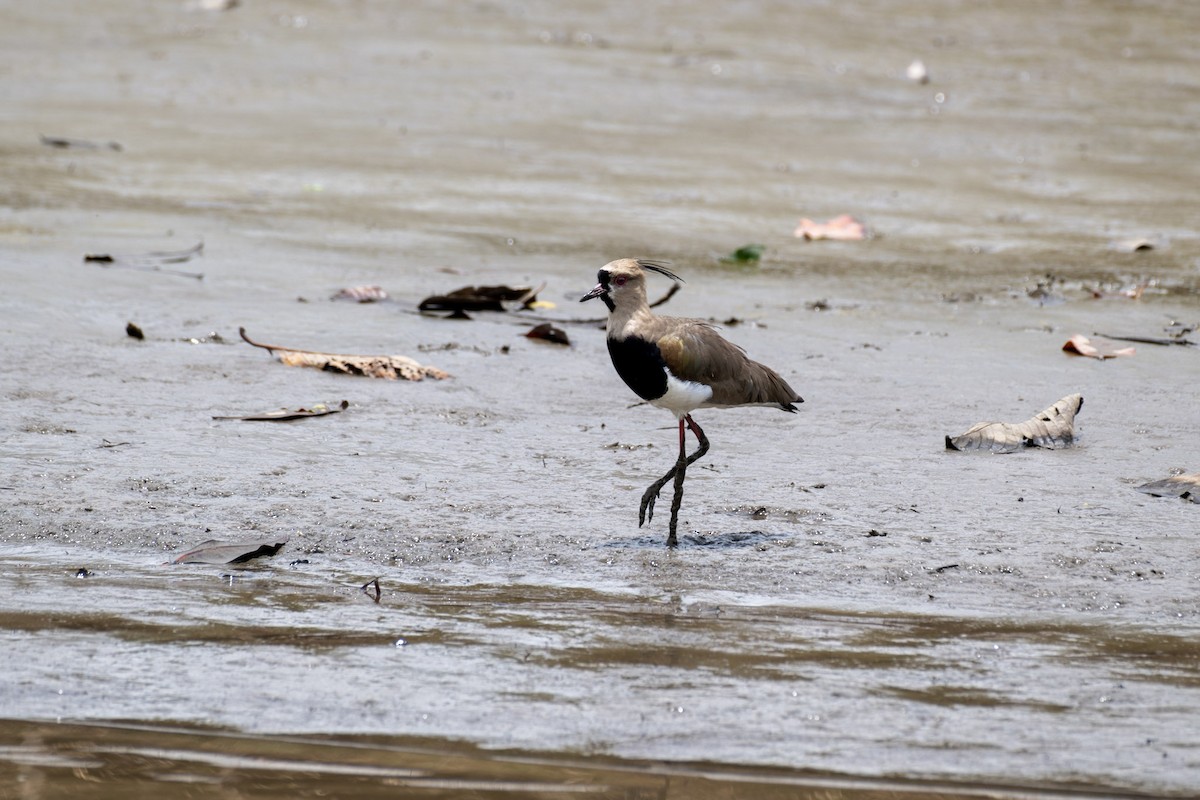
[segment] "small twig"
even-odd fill
[[[99,149],[104,148],[119,152],[123,150],[123,146],[117,141],[99,142],[88,140],[39,134],[40,143],[47,146],[62,149],[70,148],[85,149]]]
[[[359,587],[361,591],[374,599],[373,600],[377,605],[380,601],[381,595],[381,590],[378,578],[376,578]]]
[[[181,250],[171,251],[154,251],[142,254],[84,254],[83,262],[97,264],[105,268],[121,268],[139,271],[158,272],[202,280],[204,274],[163,268],[164,264],[184,263],[202,254],[204,245],[202,241],[195,246]]]
[[[1093,335],[1114,340],[1134,342],[1137,343],[1168,346],[1171,345],[1182,345],[1189,346],[1197,344],[1189,339],[1184,339],[1129,336],[1117,336],[1094,332]]]

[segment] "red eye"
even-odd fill
[[[627,276],[618,276],[613,279],[613,283],[618,286],[623,286],[627,280]]]

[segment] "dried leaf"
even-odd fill
[[[388,293],[379,285],[363,285],[345,288],[332,296],[332,300],[348,300],[360,303],[368,303],[382,301],[388,299]]]
[[[509,304],[520,308],[530,308],[536,301],[537,294],[545,287],[544,283],[535,288],[526,287],[494,286],[467,286],[446,294],[427,297],[419,305],[419,310],[424,312],[435,311],[449,311],[460,313],[468,311],[506,311]]]
[[[305,408],[295,409],[284,409],[243,416],[212,416],[213,420],[270,421],[290,421],[305,418],[324,416],[338,413],[348,408],[349,404],[347,400],[343,400],[340,404],[331,407],[323,403],[316,404],[310,409]]]
[[[1114,343],[1104,340],[1092,340],[1082,335],[1075,335],[1063,345],[1062,350],[1074,354],[1103,360],[1120,356],[1131,356],[1135,354],[1136,348],[1130,347],[1118,348]]]
[[[1175,475],[1168,478],[1150,482],[1137,487],[1138,491],[1157,497],[1167,496],[1184,498],[1194,503],[1200,503],[1200,473]]]
[[[1081,394],[1074,394],[1063,398],[1056,403],[1025,422],[1019,423],[986,422],[976,424],[964,433],[955,437],[945,436],[946,449],[957,450],[984,450],[996,453],[1012,453],[1027,447],[1039,447],[1047,449],[1058,449],[1070,446],[1074,442],[1073,422],[1083,403]]]
[[[267,350],[278,357],[281,362],[289,366],[306,366],[339,373],[392,380],[400,379],[418,381],[428,377],[440,380],[451,376],[447,373],[435,367],[422,365],[409,357],[397,355],[358,355],[321,353],[258,343],[248,338],[243,326],[238,332],[247,343]]]
[[[794,232],[795,237],[810,240],[828,239],[835,240],[861,240],[866,238],[866,229],[864,224],[849,215],[843,214],[824,223],[818,223],[806,218],[800,220]]]
[[[144,333],[139,326],[132,322],[128,322],[125,330],[127,335],[131,338],[139,340],[144,340]]]
[[[570,342],[566,332],[550,323],[543,323],[534,327],[524,335],[529,338],[542,340],[557,344],[566,345],[570,346]]]
[[[265,539],[237,542],[224,542],[217,540],[207,540],[175,558],[171,563],[175,564],[194,563],[217,564],[227,564],[242,563],[255,558],[275,555],[289,539],[285,537],[281,539]]]

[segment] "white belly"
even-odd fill
[[[713,394],[711,388],[701,383],[680,380],[667,371],[667,391],[660,397],[650,401],[652,405],[669,410],[680,419],[692,411],[703,406]]]

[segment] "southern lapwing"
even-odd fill
[[[677,523],[686,469],[709,450],[709,440],[690,415],[694,409],[710,407],[723,408],[752,405],[769,406],[795,413],[795,403],[804,402],[782,377],[773,370],[748,358],[741,348],[728,342],[707,321],[654,315],[646,299],[646,271],[653,271],[679,282],[680,278],[658,262],[636,259],[620,259],[607,264],[598,272],[598,283],[580,302],[600,297],[610,311],[607,323],[607,344],[614,367],[622,379],[644,401],[674,413],[679,423],[679,452],[676,464],[644,492],[639,512],[639,527],[652,518],[654,505],[661,488],[674,477],[674,492],[667,546],[677,546]],[[686,455],[684,423],[696,436],[700,446],[691,456]]]

